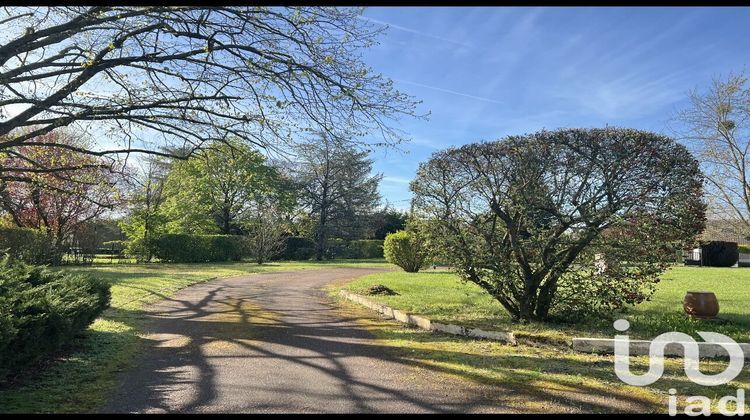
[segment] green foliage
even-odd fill
[[[284,246],[281,253],[277,257],[278,259],[289,260],[309,260],[315,255],[315,242],[307,237],[293,236],[289,236],[284,239]]]
[[[149,262],[154,254],[149,247],[150,239],[160,234],[166,233],[166,224],[167,220],[163,207],[166,198],[165,191],[166,179],[171,166],[168,161],[160,157],[149,157],[133,178],[135,185],[128,195],[128,203],[129,207],[127,215],[119,221],[119,229],[128,239],[125,244],[125,254],[135,258],[139,262]]]
[[[371,218],[372,234],[374,239],[384,240],[386,235],[405,228],[408,217],[406,213],[396,210],[386,208],[373,214]]]
[[[349,243],[349,247],[352,256],[347,258],[364,259],[384,258],[383,250],[384,240],[373,239],[371,240],[354,240]]]
[[[154,255],[161,260],[167,262],[206,262],[239,261],[248,254],[247,237],[238,235],[210,235],[188,234],[164,234],[154,239],[151,245]]]
[[[325,256],[329,259],[364,259],[383,258],[383,240],[357,240],[347,241],[340,238],[336,238],[328,241],[327,255]]]
[[[702,255],[702,265],[714,267],[730,267],[737,263],[739,258],[739,251],[737,242],[717,241],[702,241],[700,244]]]
[[[167,229],[168,233],[227,234],[239,234],[244,233],[243,223],[262,202],[272,201],[277,204],[279,210],[284,210],[292,204],[293,194],[286,181],[276,169],[266,164],[266,158],[246,144],[237,140],[228,140],[223,143],[217,143],[188,160],[177,162],[173,165],[165,184],[166,201],[162,213],[167,221]]]
[[[383,246],[384,256],[387,261],[396,265],[408,272],[418,272],[424,265],[427,257],[427,253],[420,240],[414,232],[406,231],[402,230],[394,233],[388,234],[385,239]]]
[[[26,265],[20,262],[14,262],[7,256],[0,261],[0,356],[0,380],[12,372],[38,360],[68,343],[79,333],[86,329],[91,322],[109,305],[110,297],[109,284],[105,281],[78,274],[53,271],[43,267]]]
[[[673,260],[676,252],[695,239],[705,223],[705,204],[701,201],[703,180],[698,164],[687,149],[668,137],[631,129],[606,128],[602,129],[566,129],[509,137],[498,141],[470,144],[435,153],[428,163],[421,164],[411,188],[415,195],[413,206],[417,217],[428,221],[420,231],[430,245],[457,270],[463,279],[477,284],[499,301],[514,318],[525,321],[558,317],[570,320],[588,315],[606,315],[624,306],[646,301],[653,292],[660,275]]]
[[[31,264],[48,264],[53,262],[53,245],[51,240],[40,230],[28,228],[5,227],[7,228],[0,228],[0,254],[5,253],[11,257],[25,262]]]
[[[154,239],[139,238],[135,238],[125,242],[125,246],[124,251],[126,256],[133,258],[135,258],[138,263],[148,262],[154,254]]]
[[[319,138],[300,145],[297,151],[298,160],[292,170],[295,174],[296,182],[300,189],[299,196],[300,204],[307,209],[315,221],[313,236],[315,243],[316,259],[320,260],[325,256],[329,257],[335,254],[335,250],[328,249],[330,245],[338,245],[331,238],[339,238],[345,241],[366,237],[365,232],[368,226],[366,219],[372,214],[380,199],[377,189],[382,175],[372,175],[373,160],[368,157],[369,153],[351,142],[321,134]]]
[[[328,251],[327,258],[332,259],[374,259],[383,258],[383,240],[358,240],[348,241],[338,238],[328,240]],[[289,236],[284,238],[284,245],[280,254],[276,256],[276,259],[289,260],[307,260],[315,256],[315,242],[310,238],[298,236]]]

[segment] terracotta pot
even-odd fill
[[[719,312],[719,303],[714,293],[707,291],[688,291],[683,301],[683,307],[685,312],[690,316],[696,318],[714,318]]]

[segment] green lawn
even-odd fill
[[[451,272],[428,270],[422,273],[412,274],[396,271],[364,276],[343,287],[362,293],[370,285],[383,284],[398,292],[398,296],[370,296],[370,298],[412,313],[426,315],[435,320],[514,332],[523,344],[515,347],[489,341],[467,339],[405,327],[373,322],[371,329],[382,342],[392,346],[418,365],[430,367],[470,380],[513,389],[524,401],[508,401],[511,405],[520,404],[519,408],[534,412],[548,412],[567,407],[579,407],[588,411],[613,412],[624,409],[606,398],[615,397],[624,404],[637,403],[640,411],[666,412],[668,389],[677,388],[679,405],[684,407],[686,395],[703,395],[711,397],[714,411],[719,397],[735,393],[738,388],[750,388],[750,373],[747,369],[730,384],[714,387],[704,387],[691,383],[685,376],[681,359],[673,358],[666,361],[665,375],[653,385],[645,388],[626,386],[614,374],[613,356],[586,354],[572,351],[567,345],[573,336],[589,336],[612,337],[615,333],[610,320],[590,320],[582,325],[568,325],[541,323],[521,324],[511,322],[504,309],[477,286],[463,283]],[[652,338],[662,332],[675,330],[691,333],[698,331],[714,331],[724,333],[739,341],[750,341],[750,269],[676,267],[667,272],[652,301],[632,308],[622,315],[631,321],[631,337]],[[724,325],[687,320],[682,312],[681,301],[686,290],[714,290],[721,304],[720,315],[731,321]],[[702,373],[723,371],[725,361],[701,361]],[[648,357],[631,357],[633,372],[644,373],[648,364]],[[342,304],[350,308],[357,305],[341,300]]]
[[[669,388],[677,389],[678,407],[685,407],[685,396],[704,395],[712,400],[712,410],[716,413],[718,399],[729,394],[735,395],[738,388],[750,389],[750,372],[746,369],[734,380],[728,384],[714,387],[705,387],[690,382],[684,374],[682,358],[665,359],[665,371],[661,379],[648,387],[637,387],[624,384],[615,374],[613,356],[579,353],[564,347],[548,346],[510,346],[488,340],[469,339],[407,327],[390,321],[374,320],[367,321],[368,314],[372,319],[372,312],[352,302],[342,300],[341,305],[360,316],[382,345],[389,346],[396,355],[418,367],[442,372],[469,381],[492,386],[489,391],[499,405],[531,413],[550,413],[580,410],[587,412],[611,412],[666,413]],[[647,369],[650,360],[645,356],[631,357],[631,371],[642,375]],[[724,370],[726,362],[714,361],[701,361],[701,371],[706,374],[714,374]]]
[[[675,267],[665,273],[652,300],[629,309],[620,315],[631,322],[630,336],[640,338],[651,338],[666,331],[680,331],[691,334],[698,338],[695,331],[713,331],[725,334],[738,341],[750,342],[750,268]],[[383,284],[398,292],[398,296],[372,296],[373,299],[412,313],[424,315],[439,321],[457,323],[489,329],[513,331],[520,337],[563,343],[568,342],[574,336],[610,337],[615,333],[610,320],[602,319],[589,320],[581,325],[535,323],[523,324],[513,323],[502,306],[476,285],[462,282],[453,274],[447,271],[426,271],[414,274],[396,271],[365,276],[347,285],[347,289],[361,293],[371,285]],[[682,300],[687,290],[710,290],[716,294],[720,304],[720,316],[729,322],[722,324],[688,319],[683,313]]]
[[[610,397],[640,405],[642,411],[665,411],[666,390],[674,386],[680,395],[707,395],[715,401],[739,387],[750,388],[750,374],[747,370],[730,385],[709,388],[696,386],[686,380],[679,359],[668,360],[665,378],[650,388],[626,387],[614,376],[612,357],[572,352],[562,345],[535,347],[523,345],[514,347],[482,340],[471,340],[402,327],[391,322],[365,321],[381,342],[418,366],[457,375],[468,380],[491,384],[497,389],[511,388],[509,406],[541,413],[562,406],[595,411],[617,411],[624,408],[612,405]],[[11,388],[0,389],[0,412],[82,412],[95,410],[105,399],[119,371],[131,365],[140,344],[139,311],[147,304],[172,295],[181,288],[214,278],[261,272],[360,266],[391,266],[381,261],[333,261],[329,262],[281,262],[259,266],[253,263],[191,264],[104,265],[63,269],[86,272],[112,281],[112,305],[71,348],[43,369],[35,369]],[[703,330],[724,332],[739,340],[748,341],[748,306],[744,305],[750,295],[745,282],[750,282],[750,269],[726,269],[679,267],[668,272],[653,301],[629,311],[633,335],[647,337],[672,329],[688,332]],[[590,321],[583,326],[540,324],[519,325],[511,323],[504,310],[475,286],[461,283],[452,273],[429,271],[412,275],[396,271],[362,277],[346,286],[357,292],[380,282],[399,292],[399,297],[376,297],[396,307],[442,320],[516,332],[517,336],[561,344],[574,335],[611,336],[614,332],[609,321]],[[685,290],[708,289],[717,293],[722,309],[720,315],[732,320],[729,325],[720,326],[689,322],[681,315],[681,300]],[[634,357],[635,371],[642,371],[648,364],[646,357]],[[343,303],[351,311],[359,311],[365,319],[373,314],[353,304]],[[724,363],[714,361],[703,367],[705,373],[721,369]]]
[[[96,409],[105,399],[108,391],[114,383],[116,373],[126,368],[131,364],[139,346],[139,312],[145,305],[173,295],[179,289],[215,278],[262,272],[316,269],[335,267],[390,266],[381,260],[336,260],[319,262],[275,262],[259,266],[253,263],[187,264],[105,264],[86,267],[66,267],[61,269],[86,273],[109,280],[112,284],[112,296],[111,307],[96,320],[79,340],[43,369],[37,368],[31,369],[19,377],[14,385],[0,388],[0,412],[6,413],[19,412],[86,412]]]

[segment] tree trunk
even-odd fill
[[[327,216],[327,209],[321,209],[318,225],[316,231],[316,260],[321,261],[323,257],[325,249],[326,238],[325,231],[325,227]]]
[[[519,302],[519,310],[517,316],[519,322],[525,323],[532,320],[534,316],[534,309],[533,298],[531,295],[532,292],[527,290],[522,298]]]
[[[50,235],[52,232],[48,232],[52,245],[51,261],[51,265],[56,266],[62,264],[62,237],[60,236],[54,237],[54,235]]]
[[[552,279],[548,279],[546,283],[540,288],[535,312],[537,319],[543,320],[548,318],[553,298],[557,288],[557,278]]]
[[[220,233],[227,235],[231,233],[230,230],[230,210],[228,206],[226,206],[222,208],[223,223],[222,224],[222,232]]]

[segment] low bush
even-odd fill
[[[383,253],[382,248],[383,240],[355,240],[349,241],[339,238],[333,238],[328,241],[328,248],[326,254],[326,258],[331,259],[354,259],[383,258]]]
[[[109,306],[110,296],[110,285],[106,281],[89,277],[81,274],[53,271],[44,267],[26,265],[7,256],[0,260],[0,381],[11,373],[41,359],[71,342],[74,337],[86,329],[102,311]]]
[[[349,258],[366,259],[383,258],[383,246],[384,240],[379,240],[375,239],[373,240],[356,240],[349,242],[348,247],[352,256]]]
[[[383,258],[383,240],[357,240],[349,241],[339,238],[333,238],[328,241],[325,257],[329,259],[368,259]],[[305,237],[295,236],[289,236],[284,239],[285,243],[280,254],[275,257],[275,259],[286,260],[307,260],[315,257],[315,244],[313,240]]]
[[[427,257],[427,253],[415,233],[408,231],[400,231],[386,235],[383,247],[385,259],[389,262],[399,266],[407,272],[418,272],[424,265]]]
[[[700,244],[702,256],[702,263],[704,266],[721,267],[730,267],[737,263],[739,258],[738,244],[736,242],[716,241],[707,241]]]
[[[30,264],[47,264],[59,262],[58,258],[55,258],[55,254],[52,243],[44,233],[38,230],[27,228],[8,227],[6,228],[0,228],[0,254],[8,254],[11,258],[23,261]]]
[[[149,262],[154,255],[154,240],[147,240],[143,238],[138,238],[125,241],[124,254],[129,257],[135,258],[138,263]]]
[[[275,259],[288,260],[307,260],[313,258],[315,251],[315,242],[308,238],[299,236],[289,236],[284,239],[284,245],[282,248],[282,252],[275,257]]]
[[[209,235],[187,234],[164,234],[154,239],[152,245],[154,255],[162,261],[183,263],[190,262],[209,262],[240,261],[243,257],[248,256],[248,248],[247,237],[238,235]]]
[[[325,259],[347,259],[354,258],[350,249],[348,246],[348,242],[341,238],[328,238],[326,245],[326,249],[324,255]]]

